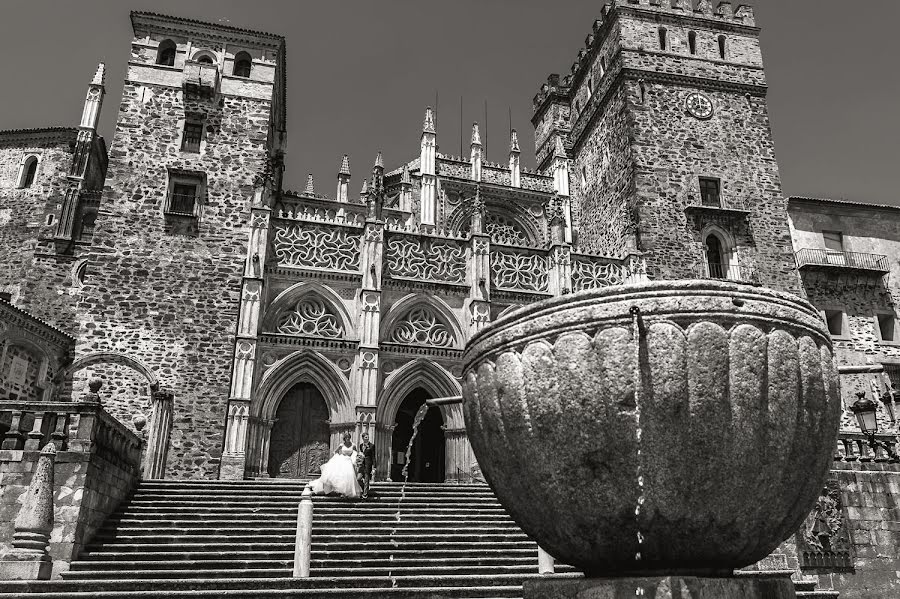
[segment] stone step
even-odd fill
[[[359,514],[336,517],[332,514],[324,515],[314,514],[314,527],[327,529],[332,527],[365,529],[396,525],[403,526],[433,526],[445,524],[449,526],[482,526],[513,527],[517,526],[511,518],[502,516],[476,514],[449,516],[436,516],[413,514],[402,514],[399,522],[395,515],[363,515]],[[226,519],[218,519],[214,521],[199,521],[195,519],[180,519],[170,520],[123,517],[106,520],[105,528],[116,528],[120,530],[131,527],[140,528],[152,527],[157,528],[216,528],[239,529],[247,528],[256,530],[262,526],[296,529],[296,517],[273,520],[269,518],[248,519],[244,517],[238,519],[233,517]]]
[[[416,550],[437,549],[441,548],[467,551],[473,554],[488,548],[507,549],[530,549],[536,546],[534,542],[529,540],[499,542],[494,540],[484,541],[450,541],[439,539],[432,542],[410,541],[403,544],[403,549]],[[192,552],[215,551],[208,543],[190,543],[186,542],[172,543],[114,542],[89,546],[89,552],[92,553],[108,549],[118,552],[143,552],[148,551],[188,553]],[[267,542],[259,542],[254,539],[242,544],[241,548],[247,551],[293,551],[295,541],[277,543]],[[353,542],[329,542],[313,543],[312,550],[317,551],[351,550],[360,548],[361,544],[358,540]],[[365,543],[365,549],[381,551],[397,549],[392,543],[378,543]]]
[[[280,599],[284,598],[301,599],[421,599],[425,598],[434,599],[522,599],[522,585],[474,587],[429,587],[383,588],[375,589],[354,587],[327,589],[277,589],[227,590],[228,599],[260,599],[267,598]],[[219,598],[223,597],[223,590],[194,589],[183,592],[169,590],[107,591],[51,591],[47,592],[33,591],[25,595],[26,590],[2,592],[3,587],[0,583],[0,599],[20,599],[25,596],[31,599],[172,599]],[[28,588],[23,585],[11,583],[10,588]]]
[[[348,549],[327,549],[313,552],[312,559],[359,560],[367,561],[382,559],[390,559],[391,555],[396,559],[433,560],[446,559],[491,559],[520,558],[537,559],[537,548],[534,543],[529,546],[513,548],[482,547],[475,551],[468,548],[402,549],[393,547],[379,550],[359,546]],[[113,550],[85,553],[76,563],[86,563],[96,561],[138,561],[211,560],[226,559],[249,560],[293,560],[294,547],[273,550],[268,548],[246,549],[210,550],[205,548],[198,551],[189,551],[179,552],[170,550],[164,551],[120,551],[114,546]]]
[[[214,556],[209,559],[195,559],[137,560],[131,559],[75,561],[68,572],[114,570],[219,569],[241,570],[271,567],[282,568],[292,568],[294,554],[285,552],[280,558],[273,557],[271,553],[265,553],[258,558],[250,557],[242,559],[222,559]],[[311,561],[311,569],[316,570],[340,567],[354,568],[373,567],[381,568],[394,567],[413,567],[425,564],[430,566],[455,567],[520,565],[531,566],[537,563],[536,551],[532,551],[527,555],[506,555],[498,557],[475,556],[467,557],[411,557],[390,559],[389,555],[367,559],[357,559],[351,554],[331,559],[320,559],[314,555]]]
[[[296,512],[297,505],[289,503],[267,502],[268,506],[255,503],[228,505],[218,502],[202,503],[174,502],[149,502],[147,503],[130,503],[122,509],[118,513],[145,513],[149,512],[188,513],[225,513],[235,511],[236,507],[241,507],[254,512],[285,513]],[[359,512],[380,511],[395,513],[399,510],[403,513],[419,510],[468,512],[472,510],[506,514],[505,510],[496,502],[481,504],[464,503],[416,502],[405,502],[398,508],[397,503],[358,501],[353,501],[352,509]],[[343,505],[328,505],[314,504],[314,511],[326,509],[333,510],[337,509],[350,510],[349,500]]]
[[[475,543],[520,541],[530,542],[529,537],[520,531],[513,531],[497,533],[477,532],[458,529],[439,530],[428,534],[412,530],[394,533],[389,530],[380,530],[376,533],[367,533],[364,540],[358,535],[339,535],[317,532],[313,526],[312,541],[314,546],[323,543],[339,543],[354,542],[358,545],[364,542],[366,546],[393,541],[405,544],[412,542],[423,543],[454,542],[471,542]],[[251,539],[256,543],[294,543],[296,536],[294,531],[285,532],[280,534],[258,534],[254,532],[250,534],[193,534],[189,531],[182,534],[167,532],[161,535],[126,534],[110,535],[103,534],[97,535],[91,544],[128,543],[167,543],[172,544],[195,543],[213,546],[238,542],[244,539]]]
[[[154,590],[183,592],[201,588],[207,590],[247,590],[365,588],[373,589],[418,587],[426,589],[436,587],[454,588],[469,587],[520,586],[525,580],[540,577],[536,572],[529,574],[479,574],[430,576],[426,575],[367,577],[355,577],[351,576],[295,578],[288,577],[262,578],[200,578],[187,580],[181,579],[150,579],[132,578],[120,580],[90,580],[30,581],[23,585],[10,582],[0,583],[0,592],[15,592],[17,586],[20,590],[55,592],[59,593],[69,591],[92,592],[114,591],[121,592],[141,591],[150,588]],[[581,576],[561,574],[556,576]]]
[[[155,485],[143,482],[135,492],[137,494],[162,494],[185,495],[191,494],[211,496],[218,495],[238,496],[249,495],[259,495],[265,493],[281,496],[300,496],[304,487],[268,486],[256,484],[238,488],[232,487],[214,487]],[[423,487],[402,489],[402,488],[375,484],[370,487],[370,492],[381,496],[390,495],[399,497],[404,496],[493,496],[490,488],[485,486],[475,487],[463,487],[459,486],[445,487]],[[314,496],[320,498],[324,496]]]
[[[137,507],[151,506],[160,508],[181,507],[203,508],[208,507],[226,507],[237,508],[246,507],[261,508],[266,507],[279,508],[287,506],[295,509],[300,500],[273,500],[269,498],[242,498],[194,497],[190,499],[180,499],[163,496],[157,497],[133,497],[127,504],[127,509],[133,509]],[[336,506],[352,504],[354,508],[380,507],[391,506],[395,509],[404,509],[410,507],[429,505],[429,506],[491,507],[500,508],[501,504],[493,497],[476,498],[471,497],[461,498],[435,497],[423,498],[408,498],[402,502],[385,498],[353,499],[330,499],[313,501],[313,506],[322,506],[329,504]]]
[[[389,577],[393,576],[494,575],[509,575],[532,574],[537,572],[537,560],[532,564],[512,564],[481,566],[444,566],[425,563],[408,566],[396,566],[324,567],[311,568],[311,577]],[[258,577],[263,578],[291,577],[293,563],[271,568],[217,569],[148,569],[90,570],[68,571],[63,576],[65,580],[94,580],[114,578],[124,580],[137,578],[150,580],[155,579],[238,578]]]
[[[313,535],[323,536],[328,535],[337,537],[346,536],[358,537],[364,540],[386,534],[393,534],[397,536],[415,535],[462,534],[477,531],[478,535],[496,534],[497,535],[522,534],[520,529],[512,522],[501,525],[494,523],[461,523],[429,526],[406,523],[386,523],[381,525],[361,526],[356,525],[349,527],[336,522],[325,525],[313,521]],[[94,538],[114,536],[197,536],[219,535],[237,537],[243,537],[250,533],[254,535],[288,535],[293,538],[296,533],[296,523],[292,526],[287,523],[281,526],[261,526],[253,528],[234,528],[200,524],[195,526],[174,527],[154,526],[127,526],[105,527],[100,535]]]

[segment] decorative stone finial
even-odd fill
[[[433,109],[429,105],[426,109],[423,125],[423,132],[430,133],[436,133],[435,127]]]
[[[360,194],[363,198],[368,194],[368,180],[364,178]]]
[[[147,421],[146,417],[141,414],[136,414],[132,419],[132,423],[136,431],[141,432],[146,425]]]
[[[748,5],[738,5],[738,6],[735,12],[735,18],[742,21],[744,25],[756,26],[755,17],[753,7]]]
[[[401,183],[405,185],[411,184],[411,179],[410,177],[408,165],[404,163],[401,179]]]
[[[473,123],[471,139],[471,145],[481,145],[481,141],[480,136],[479,127],[477,122]]]
[[[304,193],[309,194],[314,194],[314,183],[313,174],[309,173],[308,176],[306,186]]]
[[[101,389],[103,385],[103,381],[99,378],[95,378],[90,380],[88,384],[89,389],[93,393],[98,393],[100,389]]]
[[[349,162],[349,158],[348,154],[344,154],[340,165],[339,174],[349,176],[351,175]]]
[[[721,1],[717,6],[716,10],[716,14],[727,20],[733,19],[734,15],[733,6],[731,2],[727,1]]]
[[[703,15],[711,16],[713,13],[712,4],[712,0],[699,0],[698,5],[695,12],[699,13]]]
[[[374,167],[377,168],[384,168],[383,160],[383,156],[381,151],[378,151],[376,157]]]
[[[567,156],[564,145],[563,141],[562,136],[558,135],[555,138],[555,142],[554,157],[561,157],[565,158]]]
[[[15,520],[12,544],[13,548],[0,559],[0,580],[50,580],[52,569],[52,561],[48,553],[47,548],[54,521],[54,466],[56,454],[55,446],[52,442],[47,444],[41,452],[23,503]]]
[[[105,62],[99,62],[98,66],[94,76],[91,82],[91,85],[96,85],[101,86],[105,85]]]
[[[94,378],[89,381],[88,386],[89,391],[82,396],[82,401],[89,403],[100,403],[100,399],[99,390],[102,388],[103,382],[100,378]]]
[[[516,152],[516,153],[520,152],[517,133],[516,129],[512,129],[510,137],[510,152]]]

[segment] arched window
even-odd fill
[[[659,28],[658,32],[659,36],[659,44],[661,50],[667,50],[667,30],[664,28]]]
[[[38,163],[38,158],[35,156],[29,156],[24,163],[22,171],[22,176],[19,187],[22,188],[28,188],[32,186],[35,180]]]
[[[204,51],[197,54],[194,59],[197,62],[201,64],[214,64],[213,56],[209,53]]]
[[[728,278],[729,270],[729,256],[721,239],[714,233],[710,233],[706,238],[705,243],[705,247],[707,267],[707,271],[710,278],[723,279]]]
[[[165,40],[159,44],[157,59],[156,63],[160,65],[170,66],[174,66],[175,63],[176,47],[175,43],[171,40]]]
[[[720,58],[724,60],[726,57],[726,38],[723,34],[718,37],[718,42],[719,52]]]
[[[233,75],[240,77],[249,77],[251,72],[252,63],[250,55],[246,52],[239,52],[235,57],[234,64]]]
[[[693,31],[689,31],[688,37],[689,51],[691,55],[696,55],[697,51],[696,40],[697,42],[697,34]]]

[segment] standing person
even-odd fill
[[[347,498],[358,498],[362,492],[357,480],[356,465],[358,452],[352,443],[350,433],[345,433],[342,437],[343,442],[336,451],[334,456],[326,463],[321,466],[321,476],[309,484],[314,494],[327,494],[336,492]]]
[[[375,465],[375,446],[369,440],[369,434],[363,433],[361,437],[361,443],[359,448],[359,452],[361,460],[360,474],[362,479],[362,497],[367,499],[369,491],[371,480],[374,475]]]

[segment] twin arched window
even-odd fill
[[[176,44],[171,40],[166,40],[161,42],[158,49],[156,64],[167,66],[174,66],[176,53]]]
[[[35,180],[38,163],[38,156],[29,156],[25,161],[23,165],[19,188],[28,188],[32,186]]]
[[[249,77],[252,69],[252,59],[248,53],[242,51],[235,55],[234,64],[233,75],[239,77]]]

